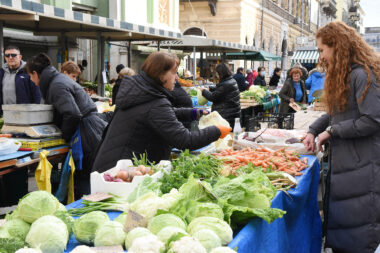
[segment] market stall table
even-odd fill
[[[237,247],[239,253],[286,252],[297,253],[309,252],[314,253],[321,252],[321,221],[318,208],[317,195],[319,176],[319,164],[315,156],[306,156],[308,159],[309,168],[305,169],[302,176],[297,177],[298,183],[297,188],[286,193],[282,192],[278,192],[276,196],[272,201],[272,207],[276,208],[280,208],[288,212],[282,219],[278,219],[270,224],[259,218],[255,218],[240,231],[236,235],[233,240],[228,246],[232,248]],[[73,235],[69,241],[67,248],[65,252],[70,252],[79,244],[75,239]],[[67,206],[66,209],[78,208],[83,206],[80,200]],[[106,212],[112,221],[122,212]]]
[[[26,170],[28,166],[37,165],[40,160],[38,156],[40,152],[30,151],[18,151],[8,155],[0,156],[0,206],[9,206],[17,203],[20,198],[27,193],[28,186],[27,183],[27,179],[28,171]],[[60,146],[52,148],[47,148],[46,150],[50,151],[48,158],[49,161],[57,159],[64,159],[68,151],[68,146]],[[28,157],[32,155],[32,158],[25,159],[25,157]],[[9,183],[12,181],[18,183]]]
[[[321,116],[327,112],[319,111],[315,111],[311,108],[308,108],[306,111],[304,110],[299,111],[295,113],[294,118],[294,129],[300,130],[304,130],[308,131],[310,125]]]

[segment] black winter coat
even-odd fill
[[[265,77],[263,77],[259,74],[254,81],[254,85],[266,86],[266,84]]]
[[[182,88],[180,83],[178,82],[176,82],[173,92],[172,90],[170,93],[173,99],[172,102],[173,107],[178,108],[192,108],[193,106],[192,100],[189,94]]]
[[[273,75],[270,80],[269,85],[271,87],[277,87],[280,79],[280,76],[276,75],[278,74],[273,74]]]
[[[239,72],[237,73],[232,77],[236,80],[240,93],[241,92],[242,92],[246,90],[247,90],[247,86],[245,78],[243,74]]]
[[[330,142],[330,170],[325,198],[327,202],[324,206],[325,225],[327,229],[326,240],[326,246],[332,248],[337,252],[352,253],[373,253],[380,242],[380,158],[379,154],[380,146],[380,84],[375,83],[376,78],[372,73],[372,81],[364,99],[360,102],[361,97],[366,86],[368,78],[364,68],[358,65],[353,65],[350,77],[350,87],[351,93],[348,99],[347,109],[343,112],[337,113],[331,116],[325,114],[310,126],[309,132],[316,136],[324,131],[330,124],[333,130]]]
[[[119,77],[118,76],[117,80],[116,80],[112,90],[112,105],[115,105],[116,103],[116,99],[118,91],[120,87],[120,84],[122,79]]]
[[[198,131],[191,132],[184,127],[178,119],[191,121],[191,113],[193,109],[187,108],[183,108],[177,109],[172,106],[171,101],[172,97],[162,86],[156,83],[143,72],[141,74],[129,77],[124,77],[118,93],[118,107],[109,126],[94,162],[93,171],[97,171],[102,172],[115,166],[117,162],[122,159],[132,159],[134,154],[138,157],[142,154],[146,153],[149,161],[156,162],[170,159],[171,148],[186,149],[197,149],[205,146],[217,140],[221,134],[218,128],[214,126]]]
[[[288,113],[292,111],[290,105],[289,107],[290,99],[292,98],[294,99],[296,95],[296,91],[294,87],[293,80],[289,77],[285,82],[279,94],[279,95],[281,99],[281,103],[279,108],[279,112],[282,113]],[[301,88],[303,93],[302,102],[303,103],[307,103],[307,96],[305,83],[301,80],[300,79]]]
[[[235,118],[239,118],[241,109],[240,106],[240,95],[235,79],[231,77],[229,77],[217,84],[215,90],[210,89],[210,91],[206,90],[207,89],[203,90],[202,95],[209,101],[213,102],[212,107],[212,111],[216,111],[233,126]]]
[[[84,155],[83,160],[83,169],[81,173],[89,177],[89,175],[96,150],[101,140],[102,134],[107,124],[106,122],[99,117],[96,106],[89,96],[81,86],[64,74],[58,72],[52,65],[44,69],[41,74],[39,86],[43,97],[45,99],[45,103],[53,105],[55,110],[54,122],[61,130],[63,134],[63,138],[67,141],[69,141],[80,125],[82,147]]]

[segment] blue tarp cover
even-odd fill
[[[282,219],[278,219],[270,224],[259,218],[255,218],[240,231],[229,245],[229,247],[238,249],[238,253],[320,253],[322,240],[321,233],[321,220],[318,208],[317,196],[319,179],[320,167],[317,159],[313,156],[307,156],[310,167],[304,170],[302,176],[297,177],[298,185],[296,189],[288,191],[289,197],[286,193],[279,191],[276,196],[272,201],[272,207],[285,210],[287,213]],[[75,240],[74,235],[70,238],[67,248],[65,252],[71,252],[79,243]],[[79,200],[67,206],[67,209],[82,207],[81,201]],[[112,221],[121,212],[106,212]]]

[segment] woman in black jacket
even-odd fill
[[[89,96],[82,87],[65,74],[59,72],[51,65],[51,61],[46,54],[42,53],[29,59],[26,66],[26,69],[31,79],[41,90],[42,96],[47,104],[52,104],[55,110],[54,123],[62,130],[63,138],[69,143],[79,127],[81,138],[81,142],[83,153],[83,159],[81,165],[76,162],[77,167],[75,173],[75,199],[81,198],[85,194],[90,194],[90,175],[92,164],[96,150],[101,140],[102,135],[107,123],[99,117],[96,106]],[[80,165],[82,168],[80,171]]]
[[[216,111],[226,120],[227,120],[232,128],[234,128],[235,118],[240,118],[240,113],[241,109],[240,104],[240,95],[238,87],[236,81],[233,77],[231,72],[228,67],[225,63],[221,63],[216,67],[216,71],[219,77],[220,81],[217,85],[215,89],[211,88],[210,87],[210,91],[205,89],[201,88],[203,96],[209,101],[213,102],[212,107],[212,111]]]
[[[274,70],[274,71],[269,83],[269,87],[272,89],[276,89],[278,85],[281,75],[281,73],[282,69],[277,67]]]
[[[285,113],[294,112],[294,110],[288,104],[296,102],[304,104],[308,103],[307,102],[307,97],[306,88],[305,84],[303,80],[301,80],[302,75],[302,71],[298,68],[293,68],[290,72],[290,78],[287,79],[284,84],[279,94],[279,95],[281,99],[281,103],[279,108],[279,112],[281,113]]]
[[[102,143],[99,149],[92,170],[102,172],[114,167],[119,160],[124,159],[131,159],[134,155],[138,157],[142,154],[147,154],[147,159],[151,162],[157,162],[170,159],[171,148],[186,149],[197,149],[206,146],[220,138],[225,137],[230,129],[212,126],[199,131],[191,132],[185,128],[179,120],[194,120],[200,117],[199,113],[196,109],[186,108],[174,108],[172,105],[172,95],[168,92],[173,90],[177,76],[177,70],[179,62],[178,58],[174,55],[162,52],[155,52],[150,55],[143,64],[141,73],[137,75],[129,77],[124,77],[117,96],[118,107],[109,126]]]

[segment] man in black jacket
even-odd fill
[[[244,75],[244,69],[241,67],[240,66],[237,70],[236,74],[233,77],[236,81],[240,92],[242,92],[246,90],[247,88],[247,84]]]
[[[259,67],[258,70],[259,75],[258,75],[254,81],[254,85],[258,85],[266,87],[265,74],[265,67]]]

